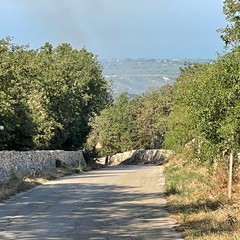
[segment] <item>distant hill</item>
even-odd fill
[[[100,62],[103,67],[103,74],[107,79],[111,79],[113,82],[113,88],[115,97],[122,92],[127,92],[131,95],[140,94],[144,92],[149,88],[160,87],[166,84],[173,84],[180,72],[179,68],[184,66],[184,63],[188,62],[205,63],[212,60],[204,60],[196,59],[198,60],[188,59],[132,59],[128,58],[126,59],[111,59],[101,60]]]

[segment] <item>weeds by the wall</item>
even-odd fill
[[[11,178],[7,183],[0,184],[0,202],[1,202],[9,198],[17,193],[28,190],[33,186],[31,186],[32,184],[25,183],[23,176],[19,175],[12,171]]]
[[[76,167],[65,166],[50,170],[46,170],[43,172],[35,172],[26,176],[24,176],[20,175],[13,171],[12,170],[11,178],[7,183],[1,184],[0,185],[0,202],[4,202],[3,201],[8,199],[12,196],[17,194],[18,193],[26,191],[34,187],[42,184],[45,182],[59,178],[65,176],[73,174],[85,172],[90,170],[90,168],[88,165],[80,166],[80,165]],[[81,169],[78,168],[81,167]]]

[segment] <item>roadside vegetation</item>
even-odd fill
[[[166,186],[166,193],[169,203],[169,208],[171,216],[175,218],[180,223],[181,227],[177,229],[182,232],[185,239],[190,240],[194,239],[209,240],[238,240],[240,235],[240,195],[239,168],[235,170],[232,198],[230,202],[227,196],[228,166],[227,158],[219,160],[219,165],[214,167],[216,169],[209,169],[208,163],[201,163],[196,161],[191,154],[186,152],[183,154],[179,154],[169,161],[165,166]]]
[[[161,148],[163,143],[163,138],[166,131],[166,119],[170,112],[172,99],[171,100],[172,92],[172,85],[165,85],[164,87],[150,90],[136,98],[131,98],[125,93],[121,94],[114,102],[102,111],[99,116],[97,116],[90,121],[91,131],[88,137],[85,149],[96,154],[97,150],[99,154],[104,156],[135,149]],[[100,150],[95,148],[98,142],[101,146]]]
[[[226,46],[226,52],[215,61],[208,64],[197,65],[191,64],[182,69],[179,77],[173,88],[173,107],[167,121],[168,130],[165,136],[164,146],[175,150],[176,154],[174,158],[166,164],[165,172],[166,178],[166,193],[168,197],[172,214],[180,223],[186,239],[203,239],[236,240],[240,239],[240,161],[236,154],[240,152],[240,49],[239,33],[240,29],[240,2],[233,0],[225,0],[224,5],[224,12],[229,23],[227,27],[220,30]],[[231,199],[228,196],[228,188],[229,155],[233,153],[233,182]]]
[[[37,50],[30,50],[28,46],[17,45],[13,43],[11,38],[7,37],[8,38],[0,40],[0,119],[4,121],[5,125],[4,131],[0,131],[0,150],[7,150],[55,149],[74,150],[81,148],[90,129],[88,123],[89,119],[100,111],[111,102],[111,95],[110,84],[102,75],[102,69],[96,57],[84,48],[80,50],[73,49],[69,44],[62,44],[54,48],[49,42]]]

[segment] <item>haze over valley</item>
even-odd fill
[[[131,95],[140,94],[151,88],[160,87],[166,84],[170,84],[174,83],[180,72],[180,68],[183,67],[186,62],[205,63],[211,60],[206,59],[205,60],[199,59],[143,59],[145,58],[137,59],[126,58],[124,59],[109,59],[101,60],[100,62],[103,67],[103,73],[104,77],[112,81],[113,86],[112,86],[115,97],[122,92],[127,92]]]

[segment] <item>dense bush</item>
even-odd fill
[[[91,123],[92,129],[88,138],[87,148],[93,151],[98,142],[101,146],[101,154],[114,154],[118,152],[122,152],[134,149],[138,149],[142,148],[146,149],[153,148],[160,148],[162,144],[167,127],[166,124],[166,119],[169,114],[171,107],[172,88],[169,84],[159,89],[154,89],[134,99],[129,98],[126,93],[121,94],[112,105],[102,111],[100,115],[94,118]]]
[[[79,50],[74,49],[68,44],[62,44],[54,48],[51,44],[47,43],[38,50],[32,50],[25,46],[21,46],[13,44],[10,38],[0,40],[0,97],[1,101],[0,112],[1,119],[5,122],[5,130],[0,132],[1,136],[1,141],[0,145],[1,149],[50,149],[75,149],[80,147],[84,142],[89,130],[88,122],[89,118],[98,113],[110,102],[111,98],[108,82],[102,77],[102,69],[94,55],[85,49]]]
[[[169,130],[166,137],[165,145],[168,147],[184,147],[190,141],[194,139],[198,149],[199,153],[211,150],[213,156],[220,152],[227,152],[236,150],[240,148],[240,74],[240,52],[234,51],[223,56],[214,62],[202,65],[190,65],[183,69],[180,76],[174,86],[174,97],[173,110],[168,119]]]

